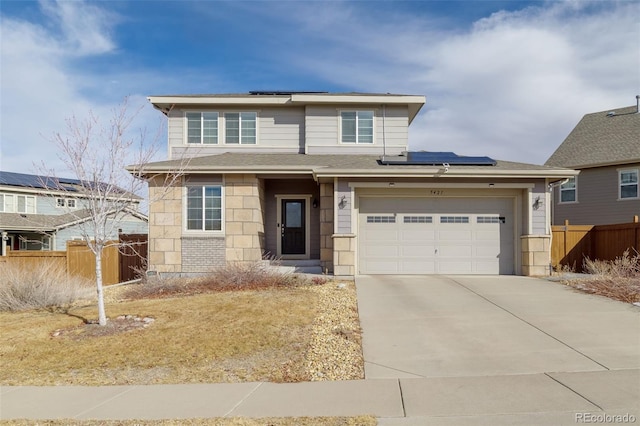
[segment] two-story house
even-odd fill
[[[269,255],[293,264],[318,265],[323,271],[340,276],[363,274],[548,274],[550,259],[549,184],[575,176],[574,170],[494,160],[487,157],[464,157],[446,151],[408,152],[408,129],[426,101],[424,96],[385,94],[296,92],[252,92],[248,94],[150,96],[150,103],[168,117],[168,160],[145,165],[144,170],[149,179],[152,197],[163,174],[180,169],[185,157],[191,157],[184,171],[182,183],[150,208],[149,268],[162,273],[185,274],[206,272],[228,262],[255,262]]]
[[[602,225],[632,222],[634,216],[640,215],[640,95],[635,106],[586,114],[547,161],[545,165],[571,168],[580,170],[580,175],[570,179],[554,190],[553,207],[553,224],[562,225],[567,220],[574,225]]]
[[[83,186],[79,180],[0,171],[0,232],[2,244],[2,254],[6,256],[7,250],[65,250],[67,240],[82,239],[81,227],[90,219],[90,214],[86,207],[90,197],[83,189]],[[118,232],[127,233],[146,234],[148,229],[148,218],[136,210],[142,198],[134,194],[128,194],[132,208],[124,217],[118,218],[117,226],[108,238],[118,240]],[[105,229],[112,229],[107,225]]]

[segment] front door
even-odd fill
[[[306,226],[305,222],[306,210],[306,199],[282,199],[281,202],[281,255],[305,255],[306,247]]]

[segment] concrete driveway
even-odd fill
[[[584,413],[604,415],[632,413],[638,419],[640,395],[640,308],[601,297],[579,293],[560,284],[532,278],[511,276],[361,276],[356,279],[359,311],[362,329],[366,379],[399,379],[406,419],[381,419],[380,425],[435,424],[576,424]]]
[[[509,276],[363,276],[356,279],[363,340],[366,378],[451,377],[586,371],[640,368],[640,308],[595,296],[581,294],[559,284],[533,278]]]

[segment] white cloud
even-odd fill
[[[85,117],[90,110],[106,119],[113,107],[127,95],[131,94],[131,103],[137,105],[147,105],[135,123],[157,125],[158,117],[142,96],[136,94],[131,86],[120,87],[116,84],[104,85],[103,77],[82,67],[82,59],[93,56],[108,54],[116,49],[110,33],[112,24],[118,20],[115,15],[97,7],[80,1],[66,2],[43,2],[39,3],[46,19],[39,24],[2,16],[0,24],[2,46],[0,59],[2,64],[0,110],[2,135],[1,142],[0,169],[17,172],[38,173],[42,171],[35,164],[46,163],[48,168],[63,176],[68,173],[58,155],[58,151],[51,141],[54,132],[65,132],[65,119],[75,114],[79,117]],[[101,88],[100,96],[94,96],[99,91],[92,88]]]
[[[449,28],[435,18],[419,14],[412,15],[374,16],[354,9],[354,4],[334,3],[306,12],[299,10],[291,15],[297,17],[301,26],[313,32],[313,42],[305,46],[309,53],[303,56],[299,51],[291,52],[287,61],[310,73],[358,90],[426,94],[427,106],[411,128],[411,149],[454,150],[461,154],[483,154],[514,161],[543,163],[585,113],[634,104],[640,81],[638,71],[640,29],[636,22],[639,6],[632,2],[548,2],[514,12],[499,12],[478,21],[468,28]]]

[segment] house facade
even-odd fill
[[[151,204],[149,214],[149,270],[171,274],[203,273],[229,262],[254,262],[273,257],[292,264],[316,265],[324,272],[340,276],[364,274],[509,274],[542,275],[550,273],[550,221],[549,184],[576,175],[574,170],[493,160],[486,157],[464,157],[446,152],[408,152],[408,128],[424,104],[425,97],[387,94],[358,94],[255,92],[249,94],[153,96],[148,100],[168,118],[168,160],[143,166],[150,185],[150,197],[159,190],[165,194],[162,200]],[[165,174],[181,169],[183,181],[169,190],[160,189]]]
[[[82,186],[78,180],[0,171],[0,231],[2,246],[2,255],[6,255],[8,250],[66,250],[66,241],[82,239],[82,229],[90,218],[87,208],[88,196],[82,192]],[[118,220],[117,226],[106,226],[105,229],[113,229],[108,238],[118,240],[118,233],[133,234],[146,234],[148,230],[148,220],[146,215],[139,213],[135,207],[142,201],[140,197],[133,195],[132,210]]]
[[[638,105],[587,114],[581,120],[558,148],[547,161],[545,165],[572,168],[580,171],[579,175],[553,189],[553,225],[562,225],[567,221],[575,225],[600,225],[626,223],[632,222],[640,213],[640,117]]]

